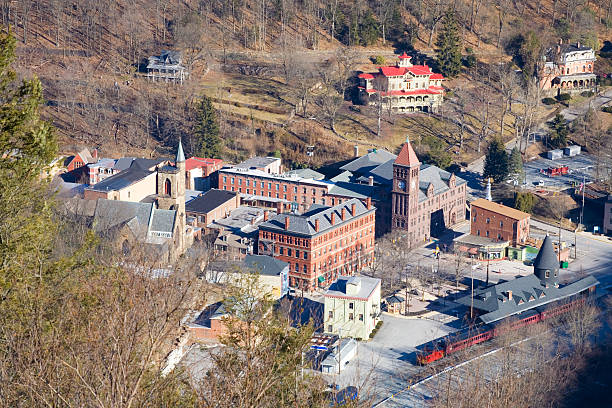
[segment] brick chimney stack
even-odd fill
[[[371,198],[369,197],[367,197],[366,202],[366,206],[369,211],[371,208]]]
[[[373,186],[374,184],[373,176],[369,176],[368,179],[368,184],[369,186]]]
[[[356,216],[356,205],[354,202],[351,206],[351,213],[353,217]]]
[[[315,220],[315,231],[318,232],[319,232],[320,227],[320,223],[318,218],[316,219]]]
[[[347,220],[346,219],[346,209],[343,207],[341,212],[342,220],[343,221]]]
[[[290,223],[289,216],[286,216],[285,219],[285,230],[288,230],[289,228]]]
[[[332,212],[331,215],[331,221],[330,219],[331,225],[333,225],[335,224],[335,212]]]
[[[512,291],[510,290],[508,290],[508,300],[512,300]]]
[[[269,218],[269,213],[268,211],[264,211],[264,219],[263,217],[264,222],[267,222]]]

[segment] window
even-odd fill
[[[250,186],[250,181],[248,178],[246,181],[246,185],[249,186]]]
[[[305,263],[303,266],[303,272],[305,275],[308,271],[307,265]]]
[[[500,221],[500,227],[503,227],[503,221]]]
[[[232,177],[231,180],[231,184],[234,184],[234,177]]]
[[[283,185],[283,191],[286,192],[287,190],[287,186],[285,185]]]
[[[490,218],[486,218],[486,223],[489,224],[490,222]]]
[[[295,250],[295,257],[298,258],[300,257],[300,250]]]
[[[349,302],[349,309],[354,309],[354,304],[353,302]]]
[[[486,233],[486,237],[489,237],[489,232],[487,229]]]
[[[549,278],[550,276],[550,272],[551,271],[547,270],[545,272],[545,278]]]
[[[277,191],[280,190],[280,184],[277,183],[276,185],[276,189]]]
[[[331,333],[333,332],[333,327],[332,325],[328,325],[328,332]]]
[[[329,311],[328,316],[329,319],[332,319],[333,317],[333,311]]]
[[[305,250],[303,253],[303,259],[306,259],[304,260],[308,259],[307,253]]]
[[[272,183],[269,182],[268,185],[268,189],[272,189]]]
[[[223,178],[223,182],[224,184],[227,183],[227,178],[225,175]]]
[[[240,177],[238,180],[238,185],[242,185],[242,180]]]
[[[294,193],[297,193],[297,188],[295,185],[294,189]]]
[[[352,320],[350,321],[354,320],[354,315],[353,313],[349,313],[349,320]]]
[[[292,252],[291,248],[287,248],[287,256],[291,256]]]
[[[283,255],[284,253],[284,248],[282,247],[280,247],[279,250],[280,255]]]
[[[364,315],[363,314],[359,314],[359,319],[360,321],[364,321]]]

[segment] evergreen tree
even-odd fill
[[[508,166],[509,170],[509,174],[515,175],[518,180],[522,180],[524,174],[523,163],[521,155],[516,145],[512,150],[509,158],[509,162]]]
[[[524,193],[519,192],[515,194],[514,208],[527,213],[531,213],[535,204],[535,196],[529,192]]]
[[[559,148],[567,146],[567,138],[569,131],[566,120],[562,115],[558,113],[553,120],[550,125],[551,130],[549,134],[550,145],[555,148]]]
[[[436,43],[437,49],[436,48],[438,66],[443,75],[449,77],[453,77],[460,73],[461,65],[461,57],[460,39],[454,11],[449,8],[444,18],[442,28],[438,35]]]
[[[371,45],[379,38],[379,34],[380,30],[379,25],[371,11],[368,11],[363,18],[359,27],[360,36],[362,45],[367,46]]]
[[[492,177],[495,182],[500,182],[506,179],[508,175],[508,156],[505,150],[505,146],[500,139],[496,138],[490,143],[485,159],[483,177],[486,178]]]
[[[203,95],[196,109],[196,125],[194,131],[196,138],[194,149],[200,157],[221,158],[223,150],[222,142],[219,136],[219,126],[215,109],[211,101],[207,96]]]

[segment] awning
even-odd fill
[[[321,283],[323,283],[325,281],[325,277],[323,276],[319,276],[318,278],[318,282]]]

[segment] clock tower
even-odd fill
[[[391,209],[392,207],[392,229],[400,229],[408,231],[410,235],[410,241],[413,242],[415,237],[413,232],[417,230],[419,226],[417,215],[418,209],[420,163],[414,151],[408,137],[402,148],[393,165],[393,175],[392,198]],[[410,220],[415,219],[415,224],[411,225]]]

